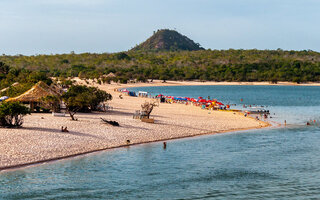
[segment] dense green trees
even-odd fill
[[[0,105],[0,126],[5,127],[18,127],[22,125],[23,123],[23,116],[30,114],[30,110],[26,107],[22,105],[17,102],[5,102],[1,104]]]
[[[46,77],[58,77],[62,78],[79,76],[84,79],[101,79],[101,82],[107,83],[112,80],[124,83],[133,80],[145,82],[148,79],[177,80],[225,81],[292,81],[296,82],[315,81],[320,81],[320,53],[312,51],[284,51],[280,49],[276,50],[231,50],[211,50],[189,51],[160,51],[158,52],[132,51],[110,54],[88,54],[90,53],[78,54],[46,55],[28,56],[0,56],[0,89],[10,86],[14,82],[24,83],[23,86],[10,90],[2,95],[10,95],[17,94],[25,88],[30,87],[35,82],[41,80],[50,84],[50,80]],[[117,77],[104,77],[111,72]]]
[[[61,100],[60,96],[48,95],[50,96],[48,96],[41,98],[41,106],[47,109],[49,109],[53,112],[59,112],[60,110],[60,106]]]
[[[17,96],[22,93],[29,89],[36,83],[40,81],[42,81],[49,85],[53,82],[52,81],[48,76],[48,72],[40,71],[32,71],[27,69],[21,68],[16,68],[10,67],[7,65],[0,62],[0,85],[0,89],[7,88],[4,92],[0,92],[0,96],[7,96],[12,97]],[[1,67],[1,66],[5,66],[5,70],[1,70],[4,67]],[[1,71],[6,71],[5,73],[1,73]],[[11,85],[14,84],[14,86]]]
[[[66,106],[68,112],[72,120],[76,120],[75,119],[74,115],[79,111],[93,111],[98,109],[99,104],[112,99],[112,96],[104,91],[98,89],[94,87],[90,87],[78,85],[74,85],[69,88],[68,92],[67,92],[62,95],[62,99],[64,102]]]

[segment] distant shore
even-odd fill
[[[155,124],[145,123],[131,117],[134,112],[141,109],[140,105],[146,101],[152,101],[152,99],[125,96],[120,100],[118,92],[113,91],[119,87],[165,86],[172,85],[196,85],[196,82],[173,82],[169,81],[165,83],[155,81],[152,83],[130,84],[105,84],[101,85],[94,83],[90,83],[91,86],[96,86],[112,94],[114,99],[108,105],[114,108],[105,113],[96,113],[76,114],[77,121],[71,121],[69,116],[63,117],[54,117],[50,114],[33,114],[25,117],[25,122],[22,129],[0,129],[0,139],[1,143],[0,150],[1,155],[0,160],[0,170],[11,169],[67,158],[108,149],[131,145],[175,139],[210,134],[215,134],[243,130],[256,129],[271,126],[268,122],[261,121],[248,117],[244,117],[241,113],[237,113],[228,111],[210,111],[201,109],[195,106],[180,104],[162,104],[154,109],[151,117],[155,119]],[[117,127],[108,126],[101,121],[100,117],[110,120],[114,120],[119,122],[121,126]],[[61,126],[67,126],[70,133],[65,133],[61,132]],[[86,84],[85,82],[77,79],[79,83]],[[209,84],[203,83],[199,82],[199,85]]]
[[[300,83],[300,84],[292,82],[280,82],[276,83],[264,82],[223,82],[207,81],[203,82],[197,81],[167,81],[163,82],[162,80],[153,80],[151,83],[151,81],[144,83],[138,82],[140,83],[136,83],[118,84],[119,87],[127,88],[126,87],[141,87],[162,86],[191,86],[220,85],[246,85],[250,86],[251,85],[272,86],[320,86],[320,83],[311,82],[305,83]]]

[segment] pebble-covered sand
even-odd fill
[[[126,145],[128,139],[133,144],[193,136],[204,134],[211,134],[228,131],[257,128],[268,126],[267,123],[243,116],[237,113],[221,111],[214,111],[202,110],[198,107],[190,105],[176,104],[162,104],[154,109],[151,117],[155,119],[155,124],[141,122],[141,121],[132,117],[135,110],[141,110],[140,105],[146,101],[151,101],[151,99],[130,97],[126,96],[122,99],[118,98],[119,94],[112,90],[118,85],[110,85],[108,86],[98,86],[102,89],[104,89],[113,94],[114,98],[109,104],[114,108],[106,113],[75,114],[79,121],[71,121],[69,116],[63,117],[54,117],[50,114],[33,114],[25,117],[23,127],[18,129],[0,129],[0,169],[24,164],[33,163],[75,155],[93,151]],[[110,120],[119,121],[120,127],[113,127],[102,122],[100,117]],[[69,132],[61,132],[61,126],[67,126]]]

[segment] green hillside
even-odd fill
[[[135,50],[154,51],[154,50],[161,51],[172,51],[185,50],[189,51],[198,50],[203,50],[203,48],[198,44],[193,41],[187,37],[181,34],[176,31],[167,29],[161,29],[156,32],[149,38],[146,41],[135,47],[131,50]]]

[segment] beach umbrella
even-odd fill
[[[203,97],[198,97],[198,99],[203,99]]]
[[[202,103],[206,103],[207,101],[204,99],[200,99],[198,102]]]
[[[216,102],[216,104],[220,105],[224,105],[224,104],[220,102]]]
[[[2,96],[0,99],[0,101],[3,101],[9,98],[8,96]]]

